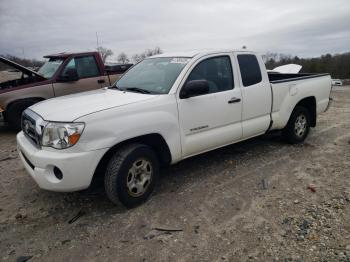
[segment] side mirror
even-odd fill
[[[59,76],[57,80],[61,82],[68,82],[75,81],[79,80],[79,77],[76,69],[74,68],[69,68],[64,74]]]
[[[209,92],[209,84],[207,80],[191,80],[193,81],[188,81],[184,86],[180,92],[180,98],[183,99],[201,95],[208,94]]]

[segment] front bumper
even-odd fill
[[[76,191],[88,188],[90,184],[96,168],[100,160],[108,149],[103,149],[85,152],[76,152],[78,153],[66,152],[63,150],[43,150],[36,147],[28,140],[21,131],[17,136],[17,149],[24,166],[27,171],[39,186],[42,189],[53,191],[67,192]],[[54,167],[59,168],[62,172],[63,176],[61,180],[57,178],[54,173]]]

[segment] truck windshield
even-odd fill
[[[146,59],[136,65],[129,70],[121,79],[116,82],[115,87],[120,90],[124,90],[134,92],[140,92],[154,94],[165,94],[169,92],[173,84],[182,70],[191,58],[185,57],[169,57],[163,58],[152,58]]]
[[[38,71],[39,74],[48,79],[52,77],[57,70],[59,66],[63,63],[64,59],[62,58],[50,58],[49,60],[44,63],[44,64]]]

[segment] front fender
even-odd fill
[[[104,148],[110,148],[126,140],[149,134],[160,134],[168,144],[173,162],[175,162],[181,158],[181,150],[180,135],[178,120],[177,108],[175,103],[160,103],[154,102],[152,108],[144,105],[134,105],[111,109],[99,112],[85,116],[77,120],[77,122],[85,122],[86,125],[82,136],[78,144],[81,150],[96,150]]]

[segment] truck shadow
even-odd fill
[[[269,134],[255,138],[189,158],[177,164],[162,169],[160,180],[151,198],[144,204],[136,208],[135,212],[151,210],[156,210],[160,208],[164,202],[170,201],[174,195],[181,194],[189,188],[193,188],[201,181],[205,184],[212,184],[218,174],[222,177],[236,175],[235,167],[240,166],[249,160],[250,163],[259,162],[262,156],[266,156],[269,153],[277,153],[283,146],[287,146],[281,140],[279,134]],[[97,187],[83,191],[70,193],[59,193],[46,191],[37,189],[34,194],[30,185],[26,194],[20,194],[20,201],[44,210],[48,215],[45,219],[47,222],[54,218],[66,223],[76,216],[84,214],[85,220],[90,221],[100,217],[102,221],[107,217],[112,217],[119,214],[121,215],[133,211],[126,208],[121,205],[115,205],[109,200],[105,194],[102,186]],[[27,185],[35,183],[28,178]],[[6,129],[4,132],[13,132]]]
[[[230,172],[236,165],[245,161],[246,158],[252,161],[260,155],[266,153],[266,150],[278,150],[281,146],[282,142],[278,134],[270,134],[259,137],[250,139],[246,141],[242,142],[192,157],[172,166],[161,169],[161,177],[157,187],[150,200],[142,205],[153,205],[158,200],[152,201],[161,195],[169,193],[180,193],[186,185],[195,183],[199,180],[207,179],[221,172]],[[87,209],[87,213],[91,213],[115,214],[128,212],[128,210],[121,205],[115,205],[109,201],[103,190],[103,186],[101,185],[90,189],[74,193],[65,193],[62,197],[62,193],[45,192],[45,194],[54,194],[54,198],[63,198],[65,202],[74,203],[75,209],[78,207]],[[233,163],[233,166],[228,166],[227,163]]]
[[[203,179],[210,177],[223,172],[235,175],[235,167],[247,161],[254,161],[254,159],[258,159],[268,151],[271,152],[279,150],[282,145],[286,145],[281,139],[279,132],[272,134],[268,134],[254,138],[221,148],[196,156],[184,160],[172,166],[163,169],[159,190],[156,194],[162,191],[173,190],[171,185],[175,185],[178,188],[196,178]]]

